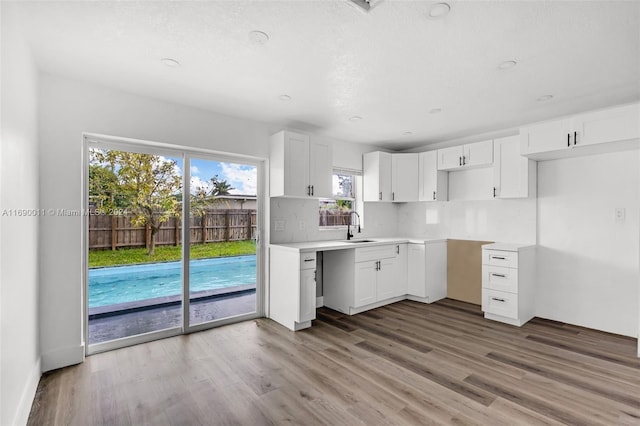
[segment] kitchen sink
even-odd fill
[[[373,240],[362,239],[360,240],[345,240],[345,242],[350,243],[359,243],[376,242]]]

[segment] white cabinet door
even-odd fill
[[[495,198],[524,198],[535,195],[535,186],[534,184],[536,177],[535,171],[536,167],[535,163],[527,158],[520,155],[520,139],[518,135],[496,139],[494,139],[494,161],[493,165],[494,177],[494,189],[493,194]]]
[[[573,119],[573,127],[577,140],[575,146],[628,140],[640,138],[640,104],[631,105],[576,115]]]
[[[407,294],[423,298],[427,296],[425,276],[425,244],[418,244],[410,243],[408,246],[408,289]]]
[[[312,197],[327,198],[332,198],[332,186],[333,162],[331,146],[325,143],[314,142],[313,139],[309,145],[309,185],[311,185],[311,193]]]
[[[359,262],[355,264],[354,291],[354,303],[353,307],[357,308],[363,306],[376,302],[377,272],[377,265],[376,261],[369,261],[365,262]]]
[[[439,171],[437,163],[438,159],[438,151],[428,151],[419,154],[419,201],[446,201],[448,198],[448,173],[444,171]]]
[[[571,146],[573,139],[571,133],[571,121],[568,119],[561,119],[537,124],[521,128],[520,132],[521,154],[525,155],[563,149]]]
[[[493,141],[491,140],[464,145],[463,148],[463,166],[474,166],[491,165],[493,161]]]
[[[300,291],[299,314],[298,322],[310,321],[316,317],[316,269],[308,269],[300,271]]]
[[[391,159],[391,154],[382,152],[371,152],[363,155],[363,201],[392,201],[391,186],[391,174],[392,170]]]
[[[284,195],[297,197],[308,196],[309,178],[309,136],[297,134],[290,132],[286,132],[284,142]]]
[[[400,279],[396,274],[398,270],[397,259],[395,258],[387,258],[379,261],[379,269],[377,272],[377,294],[376,301],[380,301],[398,296],[399,287],[397,283]]]
[[[392,174],[392,201],[403,202],[418,201],[419,171],[419,154],[391,154],[392,164],[391,168]]]
[[[462,167],[463,146],[456,146],[454,147],[446,148],[437,150],[438,160],[438,170],[445,170],[454,169]]]

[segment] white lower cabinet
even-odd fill
[[[408,243],[408,287],[407,289],[408,299],[426,303],[431,303],[446,297],[447,293],[447,245],[446,240],[441,240],[437,241],[426,241],[422,243]]]
[[[521,326],[532,318],[534,314],[535,246],[495,243],[482,246],[482,308],[485,318],[506,323],[517,326]]]
[[[270,280],[269,303],[269,317],[275,321],[294,331],[306,328],[311,326],[311,322],[316,316],[316,252],[300,252],[271,246],[270,251]]]
[[[323,298],[324,306],[350,315],[400,300],[405,297],[407,290],[407,243],[365,247],[348,250],[324,251],[323,286]]]

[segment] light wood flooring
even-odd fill
[[[322,308],[310,329],[294,333],[265,318],[91,356],[82,364],[45,374],[41,380],[29,419],[29,425],[155,425],[172,424],[199,425],[326,424],[330,425],[435,424],[508,425],[566,424],[583,425],[640,425],[640,359],[635,357],[637,340],[536,318],[520,328],[485,320],[477,306],[447,299],[430,305],[404,301],[350,317]]]

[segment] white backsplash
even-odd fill
[[[274,244],[311,241],[334,240],[346,239],[346,229],[335,230],[319,229],[318,222],[318,201],[313,199],[283,198],[270,198],[270,214],[271,218],[270,229],[270,241]],[[389,203],[365,203],[364,209],[362,233],[354,232],[356,238],[391,237],[398,235],[398,224],[396,210],[396,206]],[[276,230],[277,223],[283,224],[283,230]]]

